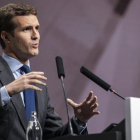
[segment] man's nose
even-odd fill
[[[32,40],[36,40],[40,38],[40,35],[38,30],[34,29],[32,32],[32,37],[31,35]]]

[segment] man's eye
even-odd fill
[[[39,27],[36,27],[36,30],[39,30]]]
[[[23,29],[23,31],[27,31],[31,29],[32,28],[27,28]]]

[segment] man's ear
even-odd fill
[[[10,42],[10,34],[8,32],[4,31],[1,32],[1,37],[5,43],[5,44],[9,44]]]

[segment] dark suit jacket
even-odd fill
[[[1,99],[1,95],[0,98],[0,140],[25,140],[25,136],[26,130],[28,124],[27,123],[26,117],[25,110],[20,94],[19,94],[12,96],[12,97],[9,103],[4,106],[2,106]],[[38,91],[35,94],[36,106],[38,117],[38,119],[41,125],[43,133],[43,140],[44,140],[58,136],[64,135],[68,134],[69,130],[68,128],[68,124],[64,125],[62,124],[61,119],[54,111],[54,109],[50,102],[50,101],[49,97],[47,93],[47,89],[45,86],[37,85],[38,87],[42,88],[42,92]],[[15,80],[15,79],[6,61],[0,56],[0,87],[6,85]],[[74,129],[74,133],[78,134],[78,132],[72,119],[71,118],[72,125]],[[83,133],[87,132],[87,130],[86,129]]]

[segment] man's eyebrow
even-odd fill
[[[36,27],[40,27],[40,25],[36,25]]]
[[[28,25],[23,27],[22,28],[22,29],[29,28],[33,28],[33,26],[32,25]],[[35,27],[40,27],[40,25],[36,25]]]
[[[26,26],[22,27],[22,29],[31,28],[33,27],[29,25]]]

